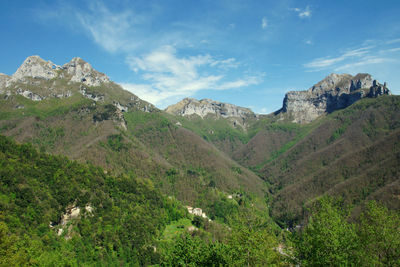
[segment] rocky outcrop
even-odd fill
[[[57,70],[61,70],[61,67],[55,64],[50,61],[46,61],[39,57],[35,55],[36,56],[31,56],[25,59],[23,63],[12,76],[11,81],[23,81],[25,77],[37,78],[44,79],[48,80],[57,77]]]
[[[57,65],[50,61],[46,61],[36,55],[32,56],[29,56],[11,77],[0,73],[0,88],[9,87],[12,83],[19,82],[27,84],[29,82],[27,78],[48,80],[56,78],[62,78],[68,80],[69,83],[74,82],[82,83],[88,86],[99,86],[102,84],[110,83],[109,78],[104,74],[97,71],[88,63],[78,57],[73,58],[71,61],[61,66]]]
[[[218,118],[228,118],[232,122],[234,126],[240,125],[241,126],[246,126],[246,121],[250,118],[256,118],[256,116],[250,109],[241,107],[231,104],[214,101],[210,99],[205,99],[199,100],[191,98],[186,98],[174,105],[167,107],[165,111],[169,113],[182,116],[186,116],[197,115],[203,118],[209,115],[214,116]]]
[[[49,223],[49,227],[56,230],[57,231],[57,235],[60,236],[64,233],[65,233],[64,238],[67,240],[71,239],[71,238],[73,234],[72,229],[73,231],[73,222],[76,221],[81,218],[82,214],[82,209],[74,203],[73,205],[69,205],[66,209],[66,212],[62,215],[60,220],[59,223],[55,222],[51,222]],[[94,211],[93,207],[89,204],[86,204],[84,210],[84,215],[87,216],[93,216],[93,211]]]
[[[293,122],[300,123],[307,123],[312,121],[323,114],[332,112],[339,109],[342,109],[365,97],[374,97],[390,93],[386,86],[386,84],[382,85],[375,80],[373,80],[370,74],[357,74],[355,77],[348,74],[331,74],[312,87],[305,91],[294,91],[288,92],[285,96],[282,109],[277,113],[286,113],[292,118]]]
[[[24,96],[24,97],[34,101],[40,101],[44,99],[43,97],[28,90],[19,89],[15,92],[18,94]]]
[[[79,92],[85,97],[92,100],[96,102],[99,101],[104,101],[104,95],[102,94],[92,92],[88,92],[88,89],[85,87],[81,85],[80,88]]]
[[[85,84],[88,86],[99,86],[104,83],[110,83],[109,79],[106,75],[95,70],[91,65],[80,58],[75,56],[70,62],[65,64],[62,68],[71,76],[70,81],[73,82],[80,82]]]
[[[7,82],[11,77],[5,74],[1,73],[0,74],[0,93],[3,93],[4,90],[2,89],[6,87]]]

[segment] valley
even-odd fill
[[[396,255],[400,202],[400,96],[392,95],[386,84],[374,80],[370,74],[332,74],[305,91],[289,91],[283,100],[282,108],[270,114],[256,114],[249,109],[208,99],[187,98],[162,110],[124,89],[82,59],[76,58],[61,66],[34,56],[27,58],[13,76],[0,75],[1,193],[0,197],[2,245],[16,244],[4,250],[9,260],[21,266],[28,257],[27,265],[51,265],[57,262],[72,266],[84,262],[89,265],[110,263],[145,265],[159,264],[169,266],[182,259],[200,266],[217,266],[272,265],[293,266],[306,257],[307,235],[317,238],[320,232],[313,232],[323,220],[331,220],[335,231],[346,233],[353,240],[338,240],[359,244],[346,254],[344,262],[367,264],[366,255],[373,257],[379,252],[365,246],[368,228],[364,220],[369,220],[377,227],[387,227],[392,249],[385,254],[386,263],[395,265],[400,262]],[[68,223],[61,223],[66,212],[79,206],[83,213]],[[190,214],[186,206],[203,209],[208,218]],[[385,226],[376,221],[377,214],[388,218]],[[295,230],[296,226],[302,228],[302,235]],[[355,224],[362,232],[353,232]],[[353,255],[356,249],[365,255]],[[90,205],[93,214],[84,208]],[[369,238],[380,238],[370,234]]]

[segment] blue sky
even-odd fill
[[[262,1],[240,0],[178,0],[54,1],[14,1],[0,0],[0,72],[12,75],[27,56],[36,55],[61,65],[78,56],[92,64],[94,68],[105,73],[114,81],[162,109],[186,97],[207,98],[252,108],[256,113],[268,113],[280,109],[285,92],[292,90],[305,90],[332,72],[355,74],[361,72],[368,72],[381,82],[386,81],[393,93],[400,94],[400,0],[379,1],[301,0]]]

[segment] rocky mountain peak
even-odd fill
[[[184,116],[189,116],[195,114],[203,118],[209,114],[224,118],[231,117],[236,117],[255,116],[251,110],[247,108],[237,106],[232,104],[219,102],[209,99],[205,99],[199,100],[192,98],[186,98],[174,105],[167,107],[165,111],[169,113]]]
[[[97,71],[88,63],[78,57],[73,58],[71,61],[61,66],[57,65],[50,61],[46,61],[36,55],[32,56],[29,56],[12,76],[9,82],[25,82],[25,78],[28,77],[36,79],[42,79],[49,80],[58,77],[67,79],[71,82],[78,82],[83,83],[88,86],[99,86],[103,83],[110,83],[109,78],[104,74]],[[5,80],[2,77],[1,80]]]
[[[96,70],[88,63],[82,59],[78,57],[74,57],[71,61],[63,65],[63,69],[65,69],[70,76],[71,74],[71,82],[81,82],[89,86],[99,86],[103,83],[108,83],[110,82],[109,78],[105,74],[101,73]]]
[[[242,107],[237,106],[232,104],[219,102],[209,99],[205,99],[199,100],[192,98],[186,98],[174,105],[169,106],[164,110],[168,113],[182,116],[186,116],[197,115],[203,118],[209,115],[214,116],[218,118],[224,118],[228,119],[232,122],[234,126],[239,125],[245,128],[247,119],[251,118],[255,118],[256,116],[250,109]]]
[[[389,88],[387,90],[386,83],[382,86],[378,81],[374,80],[370,74],[361,73],[354,76],[347,74],[337,74],[333,73],[328,76],[307,90],[305,91],[291,91],[286,94],[283,103],[283,107],[280,112],[285,113],[289,113],[293,118],[293,122],[302,123],[307,123],[312,121],[324,113],[329,113],[344,108],[365,97],[375,97],[386,94],[390,94]]]
[[[308,90],[316,94],[320,93],[324,93],[330,90],[334,94],[346,92],[351,92],[363,88],[369,88],[372,84],[373,80],[371,74],[360,73],[353,77],[352,75],[348,74],[338,74],[332,73],[309,89]]]
[[[56,69],[57,70],[61,69],[61,67],[55,64],[50,61],[46,61],[36,55],[32,56],[29,56],[17,70],[12,76],[12,80],[16,81],[21,80],[25,77],[39,78],[48,80],[49,79],[55,78],[57,75]]]

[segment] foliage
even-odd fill
[[[338,203],[333,203],[332,199],[324,198],[317,202],[308,224],[302,233],[298,245],[299,257],[305,266],[347,266],[354,261],[354,253],[356,246],[356,236],[354,226],[347,222],[347,214]]]
[[[400,256],[398,252],[400,249],[400,234],[399,230],[400,220],[399,214],[393,212],[389,212],[385,207],[379,205],[375,202],[370,202],[367,208],[361,216],[359,222],[349,222],[348,214],[340,203],[331,198],[325,197],[318,201],[312,213],[308,224],[303,231],[299,233],[295,242],[298,258],[304,266],[398,266],[400,263]]]
[[[0,222],[1,247],[0,262],[10,262],[16,266],[22,258],[24,263],[38,265],[68,265],[100,263],[104,265],[111,262],[146,264],[157,262],[157,254],[152,248],[166,225],[185,216],[184,208],[173,199],[164,197],[149,180],[125,176],[115,177],[107,174],[100,168],[89,165],[82,165],[62,157],[39,153],[30,144],[18,145],[6,137],[0,136]],[[78,218],[69,222],[70,228],[64,228],[65,234],[58,236],[56,230],[63,227],[60,223],[62,214],[71,206],[81,207],[82,212]],[[87,204],[93,207],[93,214],[84,211]],[[49,225],[50,221],[55,225],[53,230]]]
[[[375,202],[370,202],[361,217],[357,233],[359,237],[359,242],[360,246],[359,251],[360,266],[400,266],[400,214],[388,210],[386,207],[379,205]]]

